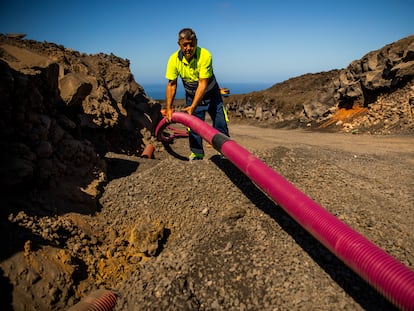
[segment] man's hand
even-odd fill
[[[166,109],[165,113],[166,113],[165,117],[168,123],[170,123],[172,121],[172,117],[173,109],[172,107],[176,93],[177,85],[177,80],[169,80],[166,87]]]
[[[191,105],[186,107],[181,110],[184,111],[191,115],[192,115],[198,104],[199,104],[203,97],[208,85],[208,79],[204,78],[199,80],[198,86]]]
[[[167,107],[165,111],[165,117],[167,122],[170,123],[171,123],[172,119],[172,116],[173,110],[174,109],[170,108]]]
[[[190,115],[192,115],[195,108],[196,107],[192,105],[184,108],[182,108],[182,111],[186,112]]]

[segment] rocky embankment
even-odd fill
[[[0,124],[1,148],[1,241],[2,299],[7,307],[17,310],[64,310],[98,288],[111,288],[119,293],[118,309],[269,309],[273,307],[307,309],[315,303],[322,308],[373,309],[391,306],[304,233],[294,234],[300,229],[293,221],[264,196],[228,162],[221,162],[212,154],[210,159],[197,164],[184,162],[171,156],[151,135],[160,116],[160,104],[147,97],[130,72],[128,60],[106,54],[88,55],[54,44],[0,35],[0,98],[3,111]],[[414,36],[410,36],[364,56],[344,69],[300,76],[275,85],[265,91],[227,97],[225,101],[233,125],[251,123],[264,128],[299,128],[377,134],[412,134],[414,129]],[[256,138],[258,144],[250,147],[262,158],[331,209],[409,266],[413,266],[412,223],[412,164],[409,151],[401,150],[390,158],[367,151],[360,157],[351,152],[325,150],[306,146],[281,146],[273,150],[263,151],[264,140]],[[149,143],[155,146],[157,159],[143,159],[138,156]],[[185,145],[173,146],[174,151],[186,156]],[[329,204],[328,197],[341,206],[337,211]],[[401,173],[398,179],[392,173],[391,166]],[[354,167],[360,168],[360,174],[352,173]]]
[[[264,91],[232,96],[226,99],[226,104],[234,120],[239,120],[262,126],[298,128],[298,127],[329,128],[334,130],[367,132],[379,134],[402,133],[413,133],[414,101],[413,93],[414,59],[414,36],[411,36],[368,53],[360,59],[354,61],[345,69],[303,75],[295,77],[275,85]]]
[[[50,43],[43,43],[0,36],[0,64],[1,68],[0,95],[3,112],[1,122],[1,170],[2,174],[1,185],[6,189],[13,189],[19,193],[23,187],[40,191],[47,189],[45,196],[50,196],[50,189],[63,198],[45,199],[47,209],[54,210],[53,204],[59,205],[59,211],[68,200],[91,211],[97,208],[88,198],[97,194],[99,185],[106,179],[105,163],[101,158],[108,150],[129,154],[140,154],[151,135],[153,121],[159,117],[160,106],[146,96],[141,86],[135,82],[129,68],[129,61],[112,55],[87,55]]]

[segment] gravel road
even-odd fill
[[[187,139],[176,139],[169,152],[157,150],[154,159],[139,159],[136,171],[124,177],[113,179],[108,185],[100,201],[102,210],[95,220],[97,228],[108,235],[112,232],[126,232],[133,227],[137,236],[144,231],[150,241],[160,241],[160,244],[140,246],[153,255],[139,263],[141,267],[128,276],[116,289],[119,295],[116,310],[390,310],[394,307],[304,230],[274,202],[267,197],[228,160],[221,160],[213,148],[206,146],[207,157],[202,161],[188,162],[181,159],[188,154]],[[379,136],[294,130],[265,129],[244,125],[232,125],[230,129],[232,138],[341,220],[412,269],[414,265],[414,140],[412,136]],[[115,164],[117,155],[112,155]]]

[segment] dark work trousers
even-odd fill
[[[218,88],[211,91],[204,96],[203,99],[197,106],[193,112],[193,116],[205,121],[206,112],[208,112],[213,122],[212,126],[225,135],[229,136],[229,133],[227,123],[227,119],[222,98]],[[204,154],[203,144],[202,139],[198,134],[191,130],[190,129],[189,136],[189,143],[191,151],[197,154]],[[187,107],[191,105],[193,100],[193,95],[186,94],[186,105]]]

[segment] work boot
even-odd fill
[[[189,158],[188,156],[189,161],[199,160],[203,160],[204,156],[204,154],[201,154],[192,152],[189,156]]]

